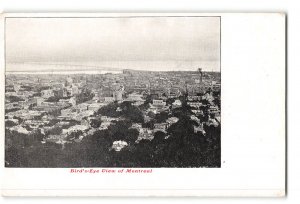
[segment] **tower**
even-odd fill
[[[66,86],[71,86],[73,84],[73,80],[69,75],[66,80]]]
[[[200,75],[200,83],[202,83],[203,74],[202,69],[203,68],[198,68],[198,71]]]
[[[123,100],[122,96],[124,92],[124,87],[125,86],[118,84],[114,87],[113,96],[115,100],[116,101],[121,102]]]

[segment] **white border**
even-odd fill
[[[97,185],[84,184],[90,179],[97,179],[89,177],[82,178],[76,177],[79,184],[84,186],[87,190],[74,190],[74,182],[71,186],[58,184],[56,186],[48,179],[52,190],[37,190],[36,185],[41,187],[40,173],[50,176],[59,175],[68,182],[65,169],[5,169],[1,168],[6,190],[2,191],[3,195],[48,195],[105,196],[199,196],[281,196],[285,195],[285,104],[285,14],[249,14],[169,13],[146,13],[131,14],[127,13],[102,14],[90,13],[62,13],[58,14],[52,13],[19,14],[4,14],[5,17],[20,17],[24,16],[39,17],[76,17],[119,16],[137,15],[150,16],[172,15],[181,16],[192,15],[208,16],[222,16],[222,61],[221,65],[222,83],[222,159],[224,163],[221,169],[158,169],[159,174],[155,177],[131,178],[136,182],[138,178],[143,182],[151,182],[144,186],[140,182],[134,190],[102,190],[97,190]],[[177,190],[163,183],[164,188],[152,191],[148,188],[160,184],[165,177],[172,181],[172,177],[168,176],[170,173],[179,176],[190,174],[187,178],[192,179],[194,175],[208,180],[198,180],[206,184],[199,189],[196,181],[184,183],[184,179],[172,186],[182,186],[182,190]],[[262,109],[258,107],[257,112],[262,114],[262,120],[253,116],[253,107],[248,107],[255,104],[252,97],[260,99],[264,103],[268,103],[267,99],[274,100],[274,106],[270,105]],[[241,145],[240,151],[234,152],[226,144],[230,140],[232,146]],[[259,126],[258,130],[262,130],[262,134],[257,135],[248,127],[258,128],[251,126],[253,124]],[[251,167],[248,162],[258,165],[262,165],[262,169]],[[7,190],[14,186],[20,186],[24,190]],[[236,110],[246,115],[242,118],[237,118]],[[242,97],[243,107],[240,101],[232,100],[233,97]],[[112,185],[106,189],[118,189],[121,185]],[[268,119],[267,128],[259,125]],[[249,26],[258,29],[249,34]],[[245,54],[250,55],[255,61],[249,60]],[[245,69],[241,65],[252,69],[251,73]],[[231,90],[246,91],[237,94]],[[39,179],[29,184],[34,177]],[[244,137],[237,132],[244,131]],[[213,179],[217,180],[217,186],[211,184],[215,182]],[[4,94],[2,85],[1,90],[2,98]],[[264,94],[259,92],[262,87]],[[243,97],[250,97],[245,101]],[[3,127],[3,120],[1,120],[1,127]],[[2,142],[0,148],[4,150]],[[101,181],[108,179],[101,177]],[[27,189],[26,186],[35,186]],[[13,177],[15,181],[11,186]],[[246,162],[240,157],[245,157]],[[266,131],[272,131],[271,135]],[[248,154],[252,150],[254,154]],[[248,76],[253,79],[247,80]],[[270,29],[265,28],[270,25]],[[3,154],[0,159],[3,160]],[[274,132],[273,128],[277,128]],[[253,147],[251,149],[247,145]],[[262,148],[266,145],[266,149]]]

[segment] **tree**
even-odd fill
[[[144,111],[148,109],[149,109],[150,106],[149,103],[144,102],[144,104],[140,105],[139,108],[140,110]]]
[[[175,98],[169,98],[166,100],[166,104],[171,105],[174,101],[175,103]]]
[[[74,131],[69,134],[66,138],[66,140],[70,140],[68,141],[72,140],[77,139],[84,133],[80,130],[76,131]]]
[[[24,101],[24,99],[20,98],[21,97],[10,95],[12,96],[8,96],[7,98],[11,103],[15,102]]]
[[[20,110],[22,109],[19,108],[11,108],[13,109],[9,109],[5,110],[6,113],[13,112]]]
[[[161,123],[166,121],[168,119],[169,115],[167,112],[163,111],[163,112],[158,113],[160,114],[156,114],[155,118],[157,122],[157,123]]]
[[[47,133],[49,135],[60,135],[62,132],[62,128],[60,127],[55,127],[53,128],[48,130]]]
[[[108,131],[110,135],[113,140],[114,141],[121,140],[125,140],[126,137],[128,132],[128,128],[131,127],[132,123],[128,120],[123,120],[121,121],[117,121],[115,125],[111,125],[108,127]]]
[[[220,96],[215,96],[213,102],[213,103],[219,107],[220,109],[221,107],[221,103]]]
[[[152,102],[153,98],[151,95],[147,95],[146,98],[145,102],[144,103],[144,104],[148,104]]]
[[[44,136],[41,132],[41,131],[39,128],[37,131],[36,129],[33,133],[33,137],[35,141],[40,142],[43,140]]]
[[[35,93],[31,96],[34,97],[41,97],[41,93],[39,92]]]
[[[131,102],[123,102],[120,107],[121,107],[123,111],[122,112],[122,117],[123,115],[126,119],[127,118],[133,122],[138,123],[142,123],[144,121],[144,117],[142,111],[141,113],[140,109],[134,106],[133,106]]]
[[[160,144],[164,142],[166,135],[165,133],[161,131],[156,131],[158,132],[155,132],[153,140],[151,142],[155,144]]]
[[[201,99],[201,103],[206,106],[207,105],[209,105],[209,101],[207,99],[203,99],[202,101]]]
[[[18,124],[12,121],[8,120],[9,121],[5,121],[5,127],[12,127],[17,125]]]
[[[156,114],[152,111],[149,111],[148,114],[149,117],[154,118],[155,118]]]
[[[82,90],[81,93],[76,96],[76,99],[77,103],[81,103],[91,100],[94,96],[94,94],[88,89],[86,88]]]
[[[153,129],[154,127],[155,120],[151,120],[145,123],[142,123],[142,127],[145,128]]]
[[[49,126],[53,126],[59,122],[61,120],[55,119],[51,119],[47,125]]]
[[[60,98],[56,96],[52,96],[50,97],[45,101],[48,102],[57,102],[62,98]]]
[[[91,120],[90,124],[92,128],[99,128],[102,122],[100,118],[96,118],[98,119],[91,119]]]
[[[138,138],[139,134],[138,130],[134,129],[129,129],[128,131],[127,129],[126,135],[124,140],[129,144],[131,145],[131,144],[135,143],[135,142]]]
[[[111,103],[107,105],[102,107],[97,111],[97,115],[103,115],[111,117],[120,117],[121,115],[121,113],[117,111],[116,111],[118,107],[118,104],[114,103]]]

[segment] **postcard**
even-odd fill
[[[285,129],[285,40],[285,14],[279,13],[104,13],[6,13],[1,15],[1,99],[1,181],[1,191],[4,196],[235,196],[269,196],[280,197],[285,195],[286,134]]]

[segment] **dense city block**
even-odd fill
[[[118,73],[92,74],[81,74],[71,73],[67,75],[63,74],[18,74],[6,73],[5,96],[5,167],[12,167],[221,167],[221,99],[220,72],[205,72],[198,68],[193,71],[173,71],[159,72],[128,70],[123,70]]]

